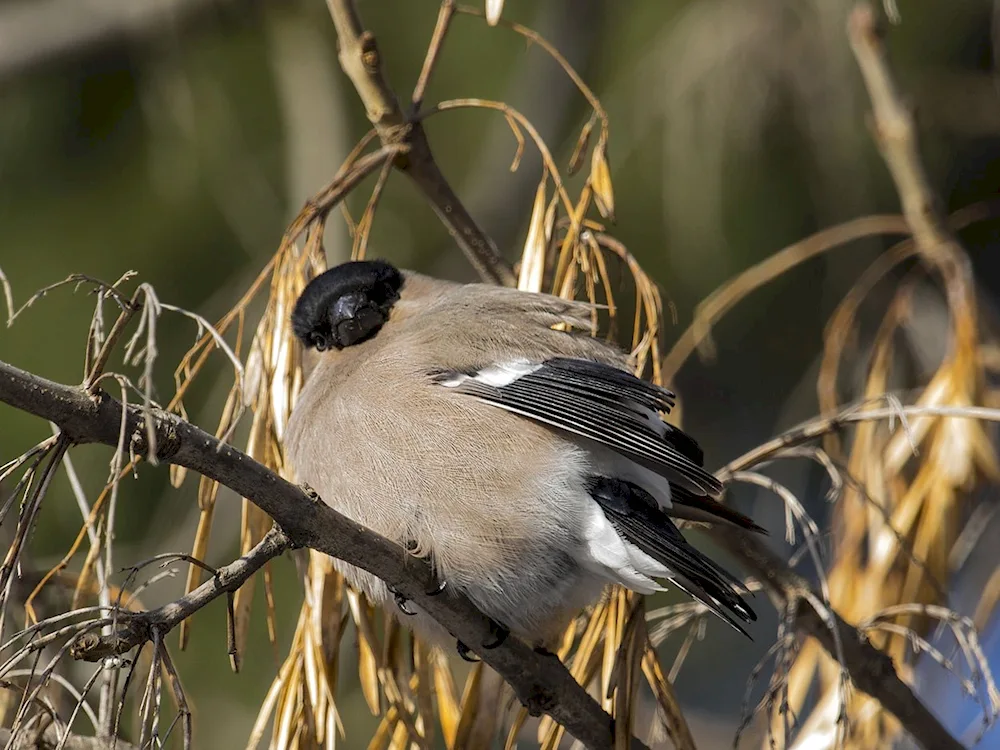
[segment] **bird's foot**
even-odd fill
[[[410,600],[406,596],[396,589],[387,585],[388,592],[392,594],[395,603],[400,612],[407,616],[413,616],[418,613],[409,607]],[[438,596],[446,590],[447,586],[447,582],[442,580],[431,589],[424,592],[428,596]]]
[[[433,587],[425,592],[427,596],[435,596],[439,595],[445,591],[447,587],[447,581],[443,580],[439,580]],[[405,542],[404,546],[407,552],[412,555],[418,556],[419,545],[416,541],[411,539]]]
[[[401,613],[407,616],[415,616],[417,612],[409,608],[409,601],[402,593],[390,586],[387,586],[389,593],[393,596],[395,604]]]

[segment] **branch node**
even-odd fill
[[[109,657],[119,656],[130,650],[138,643],[144,643],[151,639],[150,623],[143,617],[139,616],[130,618],[120,629],[109,635],[102,635],[95,632],[84,633],[77,637],[70,647],[69,653],[73,659],[91,662],[97,662]]]
[[[372,32],[366,30],[362,32],[359,40],[360,44],[361,60],[367,72],[373,75],[379,71],[381,64],[381,59],[378,51],[376,38]]]
[[[157,461],[169,462],[176,454],[181,447],[182,441],[177,431],[175,421],[172,415],[159,409],[151,409],[149,415],[154,423],[153,427],[157,436],[155,457]],[[137,420],[129,441],[129,453],[138,456],[147,456],[149,449],[147,434],[146,415],[142,413]]]
[[[307,483],[303,481],[299,486],[305,495],[314,503],[323,503],[322,499],[318,492]]]

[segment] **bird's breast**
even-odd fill
[[[399,543],[415,542],[418,550],[430,554],[439,567],[472,576],[533,553],[536,547],[567,549],[573,545],[587,498],[582,486],[589,467],[586,453],[546,428],[467,397],[449,393],[446,389],[430,385],[422,389],[368,388],[363,399],[340,393],[312,406],[308,418],[290,426],[289,457],[299,480],[307,482],[335,509]]]

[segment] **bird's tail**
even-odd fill
[[[704,496],[699,496],[678,484],[670,483],[671,502],[674,506],[669,515],[686,520],[707,523],[713,523],[726,522],[741,528],[763,534],[768,534],[767,530],[757,524],[749,517],[711,498]]]
[[[757,620],[756,615],[740,595],[748,593],[743,583],[689,543],[649,492],[633,482],[605,476],[593,476],[588,483],[588,492],[598,504],[607,520],[621,539],[628,542],[644,554],[646,563],[633,554],[633,563],[640,574],[656,577],[665,577],[741,633],[748,635],[737,620],[748,623]]]

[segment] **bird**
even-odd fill
[[[622,349],[590,335],[592,304],[482,283],[455,283],[400,269],[382,259],[343,262],[314,277],[304,288],[291,313],[291,331],[315,363],[297,399],[284,436],[286,458],[296,477],[336,510],[429,561],[440,584],[430,593],[461,592],[496,624],[494,637],[479,648],[495,648],[511,633],[543,653],[555,644],[570,621],[615,583],[645,596],[665,589],[662,579],[686,593],[739,632],[756,619],[742,581],[687,542],[674,520],[729,524],[755,532],[765,531],[751,519],[718,501],[724,486],[706,468],[699,443],[663,418],[675,403],[674,393],[635,376]],[[372,574],[338,560],[333,561],[345,580],[433,644],[456,643],[435,620]],[[469,645],[456,642],[460,655],[474,661]]]

